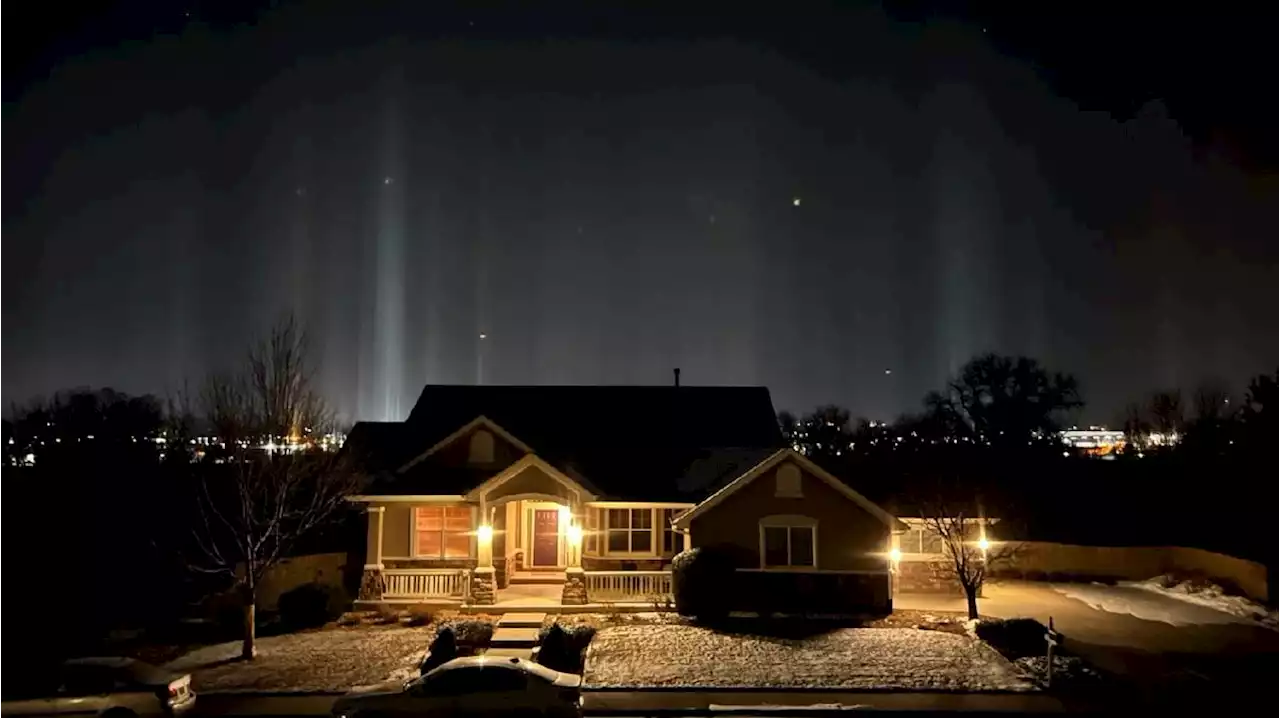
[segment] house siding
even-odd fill
[[[398,557],[402,558],[411,556],[410,549],[410,524],[412,507],[405,504],[394,503],[384,504],[383,527],[383,557]]]
[[[888,525],[821,479],[797,465],[801,472],[801,498],[775,497],[777,470],[787,462],[783,462],[731,494],[704,514],[693,519],[691,526],[691,544],[696,547],[718,544],[730,544],[740,549],[744,560],[749,556],[752,568],[760,566],[760,519],[776,515],[801,515],[817,520],[817,569],[827,571],[887,571],[891,531]]]
[[[553,496],[561,498],[572,503],[578,500],[575,492],[547,474],[540,467],[530,466],[495,488],[486,497],[489,501],[508,496],[514,496],[524,494],[540,494]]]
[[[525,455],[523,451],[486,427],[480,426],[441,448],[429,459],[442,466],[457,467],[470,465],[470,445],[472,435],[478,431],[486,431],[492,435],[494,444],[493,462],[482,465],[496,473],[509,466]]]

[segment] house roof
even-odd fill
[[[729,496],[764,474],[770,469],[784,461],[789,460],[797,464],[807,472],[826,483],[844,496],[887,525],[894,531],[906,530],[907,526],[891,514],[806,457],[790,448],[783,448],[775,451],[746,472],[737,476],[714,492],[698,505],[677,517],[674,523],[677,528],[687,529],[694,518],[712,509]]]
[[[413,465],[398,475],[378,475],[401,467],[481,416],[520,440],[553,467],[599,492],[600,499],[681,500],[687,496],[702,497],[733,471],[784,445],[767,387],[628,386],[481,386],[426,385],[406,422],[395,424],[356,424],[343,450],[369,458],[366,471],[375,479],[367,493],[464,493],[484,479],[473,470],[444,470],[428,461]]]

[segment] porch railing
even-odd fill
[[[585,571],[587,593],[592,602],[607,601],[646,601],[656,597],[667,598],[671,597],[671,571]]]
[[[464,598],[468,583],[466,569],[386,569],[383,573],[384,584],[383,597],[390,599],[419,598]]]

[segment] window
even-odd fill
[[[415,556],[427,558],[468,558],[471,554],[471,508],[467,506],[448,506],[446,507],[416,507],[415,512]]]
[[[470,437],[468,462],[474,464],[492,464],[494,460],[494,439],[492,434],[481,429],[474,432]]]
[[[899,536],[899,552],[905,556],[922,554],[926,555],[943,553],[943,545],[942,538],[935,532],[920,525],[909,529]]]
[[[801,473],[798,467],[790,463],[779,466],[775,474],[776,488],[774,496],[784,498],[802,498],[801,479]]]
[[[762,568],[786,568],[799,567],[816,568],[816,522],[806,517],[796,516],[792,517],[768,517],[761,522],[761,558]]]
[[[683,550],[683,536],[674,529],[672,522],[676,516],[683,512],[685,509],[663,509],[661,512],[662,526],[662,551],[664,555],[672,555]]]
[[[648,508],[641,509],[607,509],[607,552],[612,553],[652,553],[652,526],[653,510]]]
[[[593,508],[586,508],[586,525],[584,533],[584,553],[592,555],[598,555],[600,542],[599,531],[599,509]]]

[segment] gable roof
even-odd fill
[[[486,417],[481,415],[447,436],[441,439],[433,445],[398,469],[401,474],[414,466],[477,428],[483,427],[524,452],[533,453],[532,449],[507,431]]]
[[[404,470],[403,474],[379,480],[381,493],[464,493],[487,477],[468,476],[473,470],[441,470],[415,458],[438,449],[441,443],[482,422],[498,428],[562,473],[597,491],[601,499],[694,501],[727,472],[745,463],[734,450],[753,458],[785,446],[767,387],[632,386],[485,386],[427,385],[396,437],[390,432],[372,444],[401,462],[380,457],[368,466]]]
[[[895,517],[801,454],[790,448],[785,448],[776,451],[745,473],[741,474],[709,496],[693,508],[676,517],[672,524],[679,529],[688,529],[693,519],[714,507],[731,495],[785,460],[793,461],[808,473],[818,478],[883,522],[895,531],[907,530],[907,526]]]

